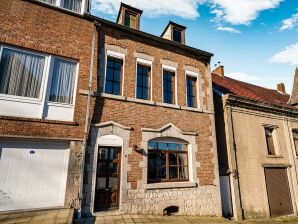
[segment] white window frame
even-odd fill
[[[74,110],[76,100],[79,68],[79,61],[59,56],[49,55],[51,54],[41,53],[33,50],[29,50],[22,47],[17,47],[4,44],[0,44],[0,63],[2,55],[4,48],[21,52],[25,53],[29,53],[35,55],[44,57],[45,60],[41,85],[40,90],[39,98],[34,98],[18,96],[11,95],[5,94],[0,93],[0,100],[27,103],[40,105],[39,118],[43,118],[46,111],[46,105],[52,105],[60,107],[69,108],[73,108]],[[49,97],[51,85],[52,77],[52,72],[55,59],[60,59],[66,61],[71,62],[76,64],[75,79],[75,83],[73,91],[73,102],[70,104],[49,101]]]
[[[174,72],[175,78],[175,95],[174,93],[175,98],[175,102],[172,104],[169,105],[178,105],[178,94],[177,77],[177,68],[172,66],[162,64],[162,102],[165,103],[164,101],[164,97],[163,80],[164,70],[171,71],[169,72]],[[166,104],[168,104],[167,102]]]
[[[199,96],[200,98],[199,90],[200,92],[199,85],[199,73],[196,72],[188,71],[186,69],[185,74],[185,78],[186,90],[185,88],[186,92],[186,106],[189,107],[188,105],[187,94],[187,77],[197,78],[196,79],[196,94],[197,102],[197,106],[193,108],[196,108],[200,109],[201,107],[200,102],[200,100]]]
[[[31,54],[43,57],[45,61],[43,70],[42,81],[41,83],[39,97],[37,98],[18,96],[0,93],[0,99],[13,101],[20,102],[25,102],[38,104],[42,104],[46,90],[45,91],[46,82],[48,78],[49,74],[50,60],[48,55],[30,50],[25,49],[1,44],[0,47],[0,63],[2,59],[3,48],[4,49],[12,50],[24,53]]]
[[[38,1],[48,5],[50,5],[58,7],[64,10],[70,11],[71,12],[80,14],[84,14],[86,5],[86,1],[88,0],[82,0],[81,11],[79,12],[73,11],[68,9],[61,6],[61,0],[56,0],[55,3],[56,4],[51,4],[43,1],[41,0],[36,0]]]
[[[107,65],[107,58],[109,57],[113,57],[119,59],[121,59],[123,63],[122,66],[122,75],[121,92],[120,96],[123,96],[124,94],[124,90],[125,74],[125,54],[124,54],[117,52],[109,50],[106,50],[105,63],[104,78],[103,89],[103,93],[107,93],[105,91],[106,81]]]
[[[49,56],[51,57],[50,70],[48,76],[48,83],[47,94],[45,98],[47,102],[48,105],[54,105],[64,107],[73,107],[75,106],[76,98],[76,92],[78,80],[79,66],[79,62],[73,59],[65,58],[58,56]],[[73,102],[70,104],[58,102],[51,101],[49,100],[52,81],[52,75],[54,63],[55,59],[59,59],[64,61],[74,63],[76,64],[75,79],[74,89],[73,96]]]
[[[152,76],[153,70],[153,65],[152,61],[146,60],[141,58],[137,58],[136,62],[136,66],[135,83],[135,98],[138,99],[137,96],[137,72],[138,64],[144,65],[150,67],[150,96],[148,100],[151,101],[152,101],[153,97],[152,99],[152,82],[153,74]],[[144,100],[146,99],[142,99],[140,100]]]

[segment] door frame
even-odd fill
[[[265,171],[266,168],[269,168],[284,169],[286,173],[286,176],[288,184],[289,191],[290,201],[292,208],[292,214],[296,214],[295,213],[293,198],[293,190],[291,184],[292,182],[290,178],[291,178],[289,173],[291,165],[289,164],[278,164],[274,165],[270,164],[262,164],[263,172],[262,171],[263,179],[264,195],[265,195],[267,215],[268,218],[274,217],[275,216],[271,216],[268,193],[267,186]]]
[[[101,211],[95,212],[94,210],[94,206],[95,198],[97,169],[98,161],[98,151],[99,147],[117,147],[121,148],[120,167],[120,173],[123,173],[123,168],[124,148],[125,150],[124,144],[124,140],[120,137],[116,135],[110,134],[106,135],[100,136],[96,139],[96,142],[93,150],[93,161],[92,176],[91,197],[90,210],[93,215],[96,213],[104,212],[106,211]],[[119,195],[118,210],[121,210],[121,205],[123,201],[122,189],[123,185],[123,175],[120,175],[119,184]],[[114,139],[111,139],[110,136],[114,137]]]
[[[118,178],[117,195],[117,203],[116,207],[112,208],[102,209],[104,210],[97,211],[95,212],[100,212],[112,210],[119,210],[120,200],[120,192],[121,174],[121,166],[122,160],[121,162],[122,156],[122,147],[118,146],[104,146],[98,145],[97,150],[98,152],[99,150],[99,148],[107,148],[109,150],[113,148],[116,149],[116,148],[120,151],[117,154],[119,155],[118,164],[117,170],[118,174],[117,180]],[[95,200],[96,193],[96,183],[95,184],[94,198]],[[94,181],[97,182],[97,166],[96,167],[96,181]],[[98,157],[97,160],[97,164],[98,166],[99,161]],[[95,208],[95,201],[94,202],[93,211]],[[108,155],[110,155],[109,153]]]

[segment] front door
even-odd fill
[[[95,212],[100,211],[112,209],[117,209],[119,205],[119,196],[120,176],[121,154],[121,147],[106,147],[100,146],[98,150],[97,175],[96,173],[96,186],[95,193],[94,210]]]
[[[293,214],[293,211],[291,199],[289,185],[287,176],[287,172],[286,168],[265,168],[265,175],[267,191],[269,205],[270,213],[271,216],[277,216]]]

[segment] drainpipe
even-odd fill
[[[80,208],[76,211],[76,215],[75,215],[77,219],[80,219],[82,214],[83,200],[83,183],[84,175],[85,157],[89,132],[89,128],[90,110],[91,98],[93,79],[94,59],[95,44],[96,38],[96,34],[100,29],[100,25],[96,20],[94,23],[94,27],[92,39],[92,45],[90,63],[89,83],[88,84],[88,93],[86,109],[85,124],[84,131],[84,135],[82,147],[82,159],[80,172],[81,174],[80,185],[79,194],[79,198]]]

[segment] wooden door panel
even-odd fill
[[[292,205],[290,192],[288,180],[287,176],[287,172],[285,168],[265,168],[265,174],[267,191],[269,207],[271,216],[277,216],[293,214],[293,210]]]
[[[119,203],[119,190],[120,182],[121,148],[113,147],[99,147],[98,154],[98,161],[96,181],[94,211],[98,211],[105,210],[113,208],[117,208]]]

